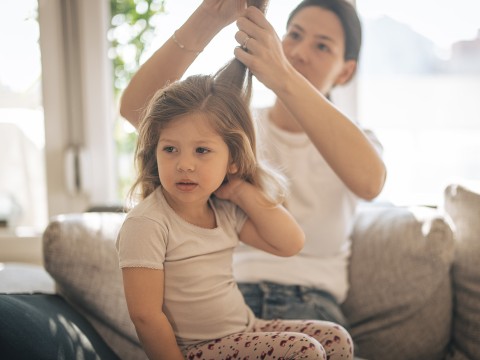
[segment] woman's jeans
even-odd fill
[[[275,319],[322,320],[334,322],[342,326],[350,333],[350,327],[339,305],[333,296],[327,292],[309,287],[293,285],[284,285],[268,282],[261,282],[259,283],[238,283],[239,288],[243,295],[247,304],[252,310],[257,318],[268,320]],[[358,345],[354,342],[356,352],[359,350]],[[363,360],[360,358],[355,356],[355,360]]]
[[[268,282],[263,282],[259,283],[237,283],[243,295],[247,304],[258,318],[269,320],[272,319],[306,319],[331,321],[341,325],[348,330],[348,324],[338,304],[332,295],[324,291],[303,286],[291,285],[284,285]]]

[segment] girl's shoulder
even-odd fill
[[[237,206],[233,203],[231,201],[220,199],[213,195],[210,199],[210,204],[212,207],[218,218],[219,217],[225,217],[229,218],[235,213]]]
[[[137,219],[137,223],[139,219],[143,219],[142,221],[146,223],[151,222],[162,224],[168,221],[169,207],[166,201],[160,188],[158,188],[144,199],[140,201],[137,205],[128,212],[125,221],[132,219]]]
[[[212,195],[210,202],[216,215],[217,221],[221,227],[227,224],[234,227],[238,230],[244,223],[247,217],[243,210],[231,201],[220,199]]]

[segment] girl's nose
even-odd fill
[[[194,160],[191,156],[184,154],[186,155],[181,155],[177,164],[177,171],[186,172],[191,172],[195,170],[195,167]]]

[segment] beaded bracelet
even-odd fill
[[[200,51],[186,48],[185,45],[180,42],[179,41],[176,36],[176,34],[177,30],[175,30],[172,36],[172,38],[176,45],[181,49],[188,52],[192,52],[198,55],[203,51],[203,49],[201,50]]]

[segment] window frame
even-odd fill
[[[114,156],[113,126],[115,117],[113,94],[111,62],[108,58],[108,48],[107,33],[109,26],[109,0],[38,0],[40,35],[40,45],[42,60],[42,84],[45,127],[45,150],[48,208],[49,216],[72,212],[82,212],[97,204],[110,204],[117,203],[116,194],[117,183]]]

